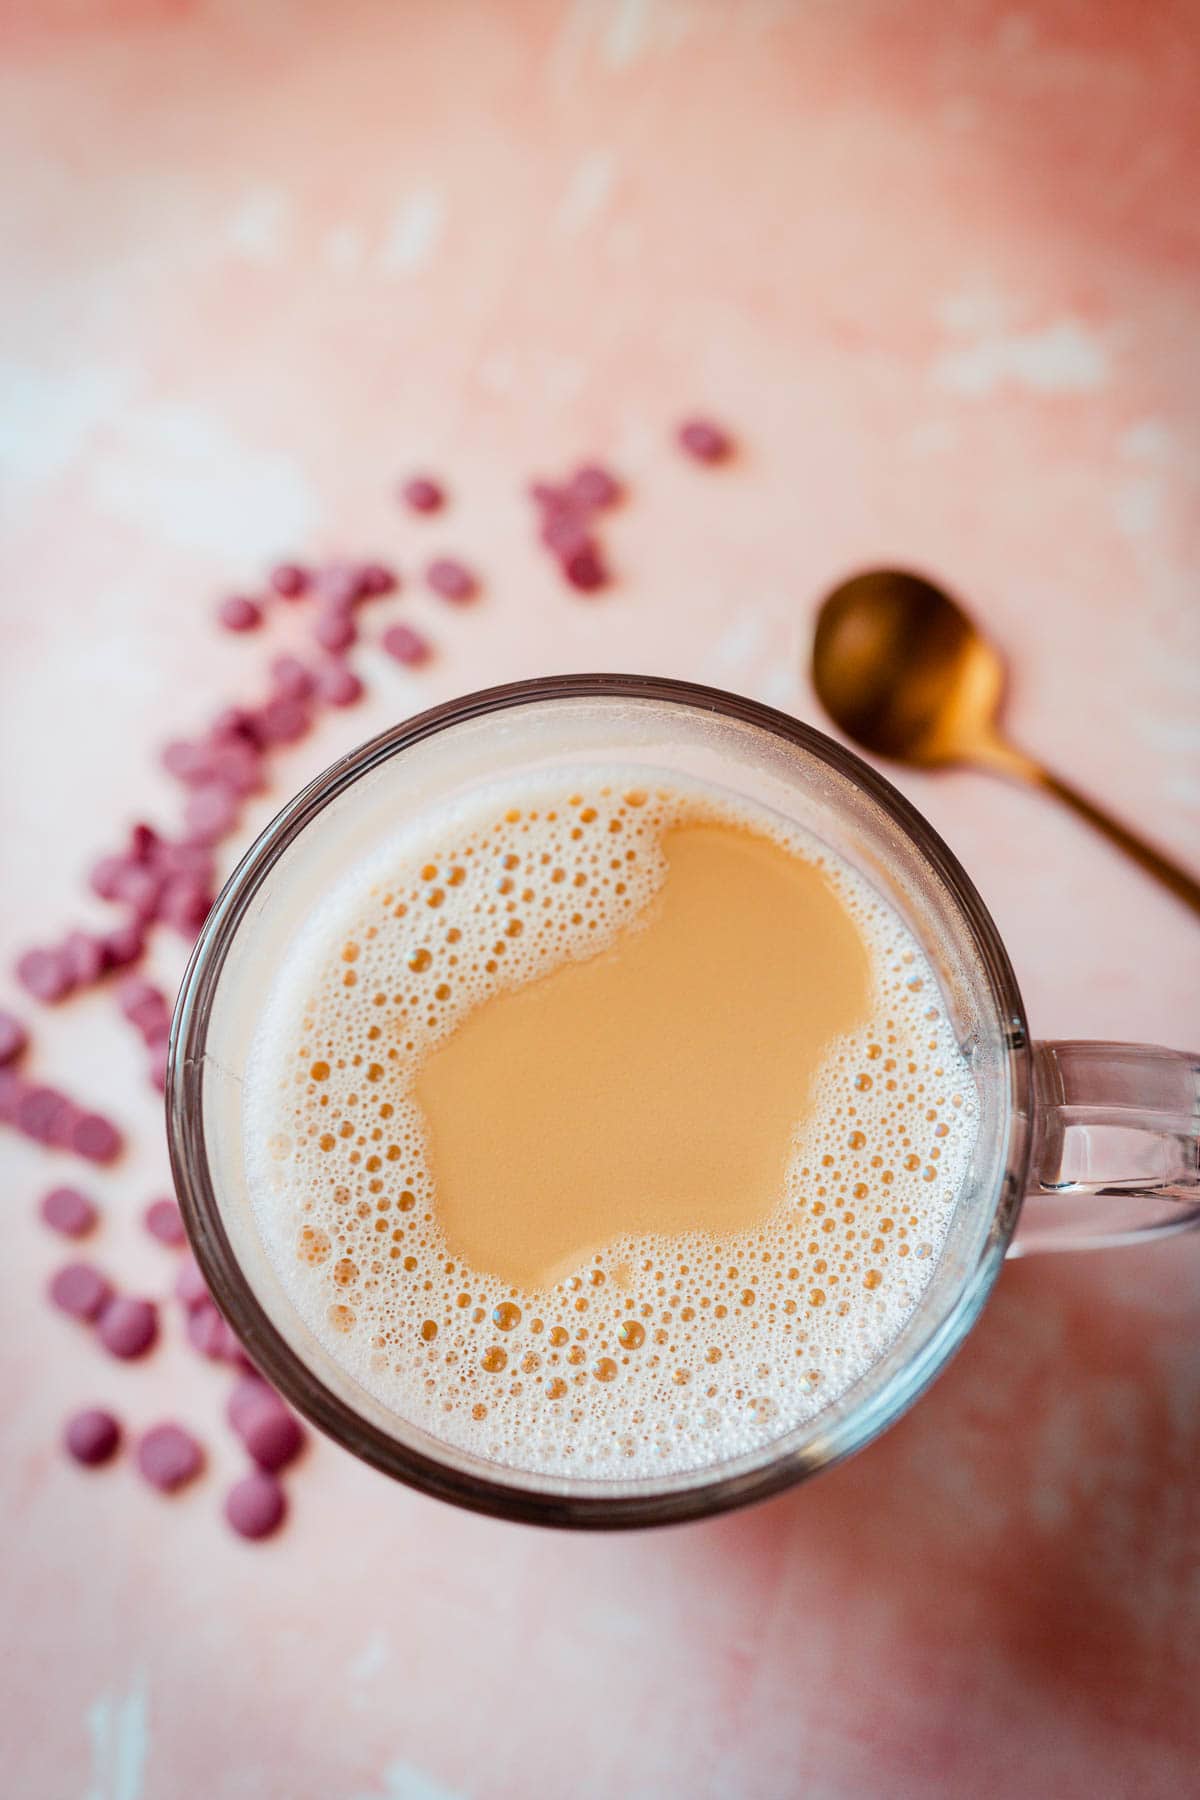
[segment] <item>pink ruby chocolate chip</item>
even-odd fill
[[[78,930],[72,930],[60,948],[60,953],[70,976],[72,986],[76,988],[93,984],[105,973],[108,966],[103,938]]]
[[[432,513],[441,509],[445,502],[445,494],[441,485],[433,478],[423,475],[415,475],[405,482],[401,490],[402,497],[406,505],[413,511],[424,514]]]
[[[250,1540],[262,1539],[274,1533],[283,1524],[286,1513],[286,1499],[282,1486],[274,1475],[259,1470],[236,1483],[228,1492],[224,1509],[228,1524],[239,1535]]]
[[[122,1360],[130,1360],[140,1357],[152,1348],[158,1336],[157,1308],[152,1301],[130,1296],[118,1296],[108,1302],[100,1314],[97,1324],[98,1335],[105,1348],[114,1356]]]
[[[271,665],[271,680],[273,692],[277,695],[296,700],[306,700],[312,695],[316,687],[316,679],[308,666],[294,656],[286,655],[275,659]]]
[[[358,675],[345,664],[333,663],[321,671],[317,686],[318,697],[326,704],[336,707],[345,707],[355,703],[363,696],[364,686]]]
[[[237,823],[239,808],[237,796],[224,783],[214,783],[193,789],[184,809],[184,819],[188,842],[210,844],[226,836]]]
[[[186,1232],[180,1210],[174,1198],[162,1197],[154,1200],[148,1205],[143,1216],[143,1221],[147,1231],[160,1242],[172,1247],[180,1247],[187,1242]]]
[[[361,597],[365,599],[377,598],[396,591],[399,586],[399,578],[395,570],[389,566],[378,562],[369,562],[362,565],[359,572],[359,577]]]
[[[21,1020],[9,1012],[0,1010],[0,1067],[7,1067],[17,1062],[27,1048],[29,1039],[27,1030]]]
[[[711,463],[722,461],[731,454],[733,446],[729,433],[709,419],[692,418],[683,422],[677,429],[676,437],[680,448],[695,460]]]
[[[477,578],[465,564],[454,558],[444,557],[433,560],[427,567],[425,577],[428,587],[441,597],[455,603],[462,603],[474,598],[478,588]]]
[[[189,1312],[210,1302],[209,1290],[200,1269],[193,1256],[189,1254],[180,1265],[174,1284],[175,1296]]]
[[[347,612],[330,608],[319,616],[313,628],[314,638],[324,649],[332,653],[339,654],[349,649],[357,639],[357,628],[351,616]]]
[[[295,1418],[280,1402],[273,1398],[243,1412],[237,1430],[252,1459],[260,1468],[276,1472],[287,1466],[299,1455],[305,1440],[303,1429]]]
[[[603,587],[609,579],[607,569],[597,547],[591,541],[587,541],[563,557],[561,565],[564,576],[572,586],[583,592],[591,592]]]
[[[158,1092],[165,1093],[170,1059],[170,1049],[169,1040],[165,1038],[151,1045],[146,1067],[150,1083]]]
[[[238,633],[248,632],[259,627],[263,619],[262,607],[254,600],[244,596],[231,596],[220,604],[217,615],[220,623],[225,629]]]
[[[39,1207],[40,1216],[47,1226],[61,1235],[72,1238],[82,1237],[92,1230],[98,1218],[98,1211],[92,1200],[75,1188],[63,1186],[49,1191],[42,1197]]]
[[[613,506],[622,497],[622,487],[617,478],[607,469],[599,465],[590,464],[581,466],[571,478],[568,491],[572,499],[587,510],[600,510]]]
[[[311,726],[311,711],[305,702],[284,696],[277,696],[265,704],[256,715],[257,730],[263,743],[273,745],[296,742],[305,736]]]
[[[83,1116],[69,1097],[50,1087],[38,1084],[26,1086],[17,1103],[15,1122],[18,1130],[31,1139],[48,1147],[61,1148],[73,1147],[73,1134]]]
[[[107,1164],[117,1157],[122,1147],[122,1140],[118,1129],[110,1120],[97,1113],[86,1113],[76,1119],[70,1133],[70,1146],[77,1154],[94,1163]]]
[[[336,561],[324,568],[317,577],[317,593],[328,609],[344,612],[351,610],[364,596],[362,582],[362,565]]]
[[[150,1428],[138,1442],[136,1458],[139,1471],[150,1484],[164,1492],[173,1492],[195,1477],[203,1466],[204,1456],[199,1442],[184,1428],[173,1422],[164,1422]]]
[[[76,1413],[68,1420],[63,1432],[63,1441],[68,1454],[82,1466],[98,1466],[110,1460],[118,1449],[121,1437],[121,1429],[118,1421],[110,1412],[96,1408],[89,1408]]]
[[[111,1300],[112,1288],[106,1277],[91,1264],[78,1262],[65,1265],[51,1278],[47,1291],[52,1304],[65,1313],[80,1320],[94,1321]]]
[[[199,1354],[214,1360],[223,1359],[226,1341],[223,1321],[217,1308],[207,1298],[190,1310],[186,1328],[189,1344]]]
[[[294,563],[280,563],[272,569],[269,576],[269,584],[275,593],[288,600],[300,598],[307,592],[311,584],[311,573],[304,567]]]
[[[123,1015],[139,1032],[147,1043],[157,1042],[168,1033],[170,1024],[170,1008],[165,995],[152,983],[140,976],[130,976],[123,980],[117,989],[118,1001]]]
[[[427,661],[431,653],[427,640],[410,626],[400,623],[392,626],[384,633],[381,642],[386,653],[399,663],[411,667],[420,665]]]
[[[140,959],[145,950],[145,929],[141,921],[136,918],[104,935],[102,940],[106,964],[112,969],[127,967]]]
[[[226,1416],[233,1429],[241,1436],[244,1426],[258,1410],[272,1406],[282,1413],[287,1411],[285,1404],[275,1390],[259,1374],[253,1373],[242,1377],[235,1383],[226,1405]]]
[[[33,948],[21,955],[16,965],[16,975],[22,986],[35,998],[47,1004],[53,1004],[66,997],[74,985],[67,961],[60,950],[49,948]]]

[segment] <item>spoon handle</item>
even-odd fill
[[[1067,805],[1195,912],[1200,915],[1200,882],[1185,870],[1068,783],[1043,767],[1035,765],[1031,772],[1038,785]]]

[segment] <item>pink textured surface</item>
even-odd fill
[[[121,814],[166,813],[171,790],[147,753],[241,685],[300,628],[290,615],[257,646],[213,629],[212,603],[281,555],[370,550],[416,572],[433,554],[459,554],[486,578],[479,605],[457,613],[416,590],[378,611],[428,628],[440,654],[411,674],[368,650],[371,700],[285,755],[289,786],[382,723],[467,686],[566,667],[633,667],[720,682],[815,717],[800,667],[815,595],[847,568],[878,558],[923,563],[956,581],[1012,655],[1018,736],[1168,844],[1195,847],[1200,806],[1198,217],[1200,65],[1190,4],[799,5],[668,0],[301,6],[48,2],[4,8],[0,455],[6,565],[0,746],[5,970],[18,944],[102,912],[75,890]],[[70,1323],[16,1294],[21,1324],[0,1347],[7,1416],[2,1498],[5,1792],[30,1795],[506,1800],[518,1794],[737,1796],[1174,1796],[1195,1779],[1200,1663],[1200,1241],[1010,1269],[963,1356],[914,1414],[853,1464],[750,1514],[658,1535],[585,1542],[463,1517],[389,1485],[322,1444],[296,1473],[285,1534],[259,1550],[230,1539],[219,1494],[243,1464],[219,1421],[227,1382],[185,1350],[177,1314],[160,1352],[130,1368],[94,1356]],[[1008,940],[1038,1032],[1188,1042],[1200,1011],[1196,922],[1037,798],[966,776],[901,780],[974,872]],[[174,1265],[138,1222],[165,1163],[140,1047],[106,1000],[89,995],[36,1022],[42,1066],[126,1125],[136,1147],[90,1183],[107,1216],[95,1255],[134,1291],[167,1293]],[[598,601],[573,600],[536,544],[522,481],[590,456],[612,463],[632,492],[605,530],[617,584]],[[169,1410],[204,1432],[211,1462],[186,1496],[156,1504],[128,1461],[85,1478],[61,1457],[60,1420],[94,1402],[139,1430]],[[32,1218],[46,1163],[5,1134],[6,1276],[35,1295],[62,1252]],[[670,449],[673,423],[695,409],[731,424],[744,448],[728,469],[697,469]],[[452,505],[425,521],[396,506],[394,483],[416,467],[449,479]]]

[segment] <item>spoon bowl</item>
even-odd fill
[[[869,753],[923,768],[968,764],[1019,779],[1056,796],[1199,914],[1200,882],[1065,781],[1016,748],[1003,734],[998,720],[1006,681],[1003,660],[952,595],[929,580],[905,570],[875,569],[852,577],[828,594],[818,613],[812,656],[812,676],[817,695],[840,731]]]
[[[952,596],[922,577],[904,571],[876,570],[854,577],[833,590],[820,609],[814,642],[813,678],[819,698],[839,728],[861,746],[878,755],[926,767],[976,760],[997,748],[996,719],[1005,683],[1001,659]]]

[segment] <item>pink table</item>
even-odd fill
[[[464,687],[562,667],[633,667],[720,682],[815,718],[802,667],[814,598],[842,571],[876,558],[913,560],[955,580],[1013,656],[1016,733],[1166,843],[1196,849],[1199,800],[1198,59],[1193,6],[911,7],[631,0],[397,7],[52,0],[8,9],[0,112],[5,546],[1,840],[6,846],[4,952],[101,912],[77,894],[81,866],[123,820],[175,806],[151,748],[254,680],[266,652],[215,633],[210,606],[280,551],[376,550],[411,568],[433,549],[455,549],[486,571],[486,594],[469,614],[414,594],[389,608],[436,630],[439,658],[417,677],[364,652],[372,699],[288,755],[278,794],[379,725]],[[10,1324],[5,1340],[3,1792],[29,1800],[87,1793],[89,1800],[481,1800],[557,1796],[1172,1796],[1189,1789],[1200,1744],[1200,1242],[1012,1268],[957,1365],[888,1439],[817,1484],[744,1515],[664,1534],[581,1541],[462,1516],[391,1486],[322,1443],[295,1474],[287,1535],[257,1550],[227,1536],[218,1497],[239,1460],[218,1420],[227,1382],[171,1339],[144,1367],[104,1363],[34,1296],[63,1253],[30,1219],[47,1160],[3,1136]],[[1039,1032],[1186,1042],[1199,1034],[1200,942],[1194,921],[1070,820],[1026,794],[967,776],[902,782],[972,868],[1007,937]],[[115,1112],[135,1147],[93,1186],[108,1214],[96,1254],[162,1292],[170,1271],[136,1217],[166,1176],[160,1128],[135,1041],[98,995],[38,1023],[38,1066]],[[608,538],[620,583],[594,603],[571,598],[535,544],[522,481],[591,452],[612,458],[633,489]],[[177,1411],[207,1432],[211,1473],[174,1503],[144,1491],[128,1463],[91,1477],[64,1465],[55,1443],[63,1413],[87,1399],[111,1403],[135,1428]],[[745,440],[736,466],[708,473],[670,451],[670,425],[692,407],[728,420]],[[416,465],[448,475],[455,505],[437,524],[401,517],[390,488]]]

